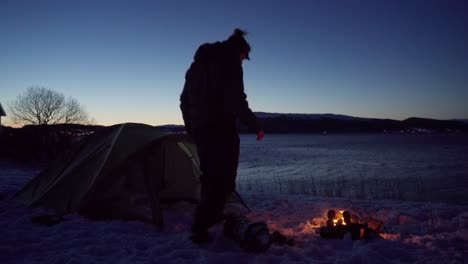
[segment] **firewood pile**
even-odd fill
[[[318,229],[318,232],[322,238],[335,239],[342,239],[348,234],[350,234],[352,240],[371,239],[376,238],[380,238],[379,234],[383,228],[383,222],[377,219],[369,217],[360,219],[358,216],[354,215],[347,211],[341,211],[329,210],[327,214],[327,225]]]

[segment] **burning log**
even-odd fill
[[[379,220],[371,218],[367,218],[360,221],[358,217],[354,215],[352,215],[347,211],[338,211],[338,213],[333,210],[329,210],[327,214],[327,226],[319,228],[318,232],[322,238],[329,238],[342,239],[349,232],[353,240],[367,239],[380,237],[378,234],[381,230],[383,226],[383,222]]]

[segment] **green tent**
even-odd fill
[[[156,127],[140,124],[126,123],[107,128],[87,137],[74,148],[61,156],[17,193],[14,198],[31,207],[40,207],[51,208],[59,215],[77,212],[91,217],[104,218],[116,218],[150,220],[157,224],[162,224],[161,202],[185,200],[198,201],[200,194],[200,177],[199,160],[195,145],[186,134],[171,134]]]

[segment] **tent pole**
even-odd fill
[[[250,209],[242,198],[236,190],[234,190],[233,193],[239,200],[242,205],[250,212],[252,212],[252,210]]]

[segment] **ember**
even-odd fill
[[[379,237],[378,233],[382,227],[383,223],[382,221],[370,218],[364,219],[361,222],[358,217],[354,215],[352,215],[347,211],[342,210],[338,211],[338,213],[334,210],[329,210],[327,214],[327,218],[328,218],[326,227],[321,227],[319,230],[321,237],[328,238],[337,238],[342,239],[346,233],[350,232],[352,240],[367,239],[372,238]]]
[[[347,223],[351,223],[350,215],[349,212],[343,210],[337,211],[339,212],[338,214],[333,210],[329,210],[327,216],[328,217],[327,224],[328,227],[335,226],[347,225]]]

